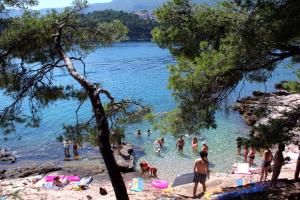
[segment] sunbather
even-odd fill
[[[270,170],[271,162],[273,158],[272,152],[268,149],[268,146],[263,153],[262,160],[262,165],[260,182],[262,182],[264,176],[264,180],[265,182],[267,177],[268,173],[269,168]]]
[[[284,158],[282,153],[285,149],[285,145],[284,144],[280,144],[279,143],[277,152],[275,154],[274,159],[273,172],[271,180],[271,187],[276,187],[277,183],[277,180],[280,174],[282,166],[283,166],[284,162],[284,161],[288,160],[287,161],[291,159],[288,157]]]

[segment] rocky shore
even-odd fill
[[[300,108],[300,93],[291,93],[285,90],[278,86],[281,84],[277,84],[277,88],[279,88],[279,90],[275,92],[269,93],[265,93],[258,91],[254,91],[252,96],[249,96],[238,100],[234,107],[234,110],[237,110],[243,117],[245,121],[249,126],[253,128],[251,133],[255,135],[254,129],[260,125],[269,125],[271,120],[276,119],[283,119],[292,112]],[[296,119],[294,124],[292,128],[288,131],[293,135],[295,141],[300,141],[300,120]]]
[[[16,159],[16,156],[11,152],[6,149],[1,149],[0,147],[0,163],[2,162],[15,163]]]

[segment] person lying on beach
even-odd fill
[[[194,175],[193,182],[195,183],[193,191],[193,197],[196,198],[196,194],[199,181],[201,183],[203,188],[203,192],[206,192],[206,187],[205,183],[207,178],[209,178],[209,163],[207,159],[202,152],[201,154],[200,152],[200,158],[195,160],[194,169]]]
[[[193,137],[192,142],[192,150],[194,151],[198,151],[198,141],[196,137]]]
[[[268,172],[270,168],[273,157],[272,153],[269,149],[267,146],[263,153],[262,160],[262,165],[260,182],[262,182],[264,176],[264,180],[265,182],[268,175]]]
[[[181,137],[177,140],[176,145],[176,147],[180,153],[181,152],[183,151],[184,144],[185,146],[185,140],[184,142],[183,136],[179,136]]]
[[[283,144],[279,144],[278,147],[278,149],[275,154],[274,159],[273,172],[271,180],[271,187],[276,187],[277,183],[277,180],[280,174],[282,166],[283,166],[284,162],[284,161],[288,161],[291,159],[288,157],[284,158],[282,154],[285,149],[285,145]]]
[[[61,180],[60,182],[60,178],[61,177],[58,176],[54,177],[53,185],[59,187],[63,186],[64,184]]]
[[[252,146],[251,145],[250,150],[248,156],[249,160],[247,161],[249,161],[249,165],[250,167],[254,165],[253,164],[255,158],[255,154],[256,152],[254,147]]]

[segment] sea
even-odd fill
[[[167,66],[176,62],[168,50],[159,48],[154,42],[124,42],[114,44],[110,47],[99,48],[85,57],[86,69],[86,74],[89,80],[99,83],[117,99],[128,98],[140,101],[153,107],[153,113],[159,113],[170,111],[177,106],[171,91],[167,88],[169,75]],[[210,162],[210,169],[214,172],[230,173],[233,164],[242,161],[242,157],[236,154],[236,138],[240,136],[248,137],[250,128],[244,123],[243,119],[236,111],[221,109],[216,114],[217,128],[200,130],[197,135],[184,136],[186,144],[182,153],[178,153],[175,148],[177,138],[170,133],[165,135],[165,148],[158,154],[155,149],[154,143],[157,138],[162,136],[159,130],[153,130],[150,123],[146,121],[125,127],[126,140],[134,145],[136,163],[147,161],[150,165],[158,168],[158,174],[161,179],[171,180],[180,174],[192,172],[194,161],[199,155],[191,150],[191,138],[196,136],[200,144],[204,141],[209,145],[208,157]],[[14,165],[0,164],[0,168],[23,165],[30,163],[42,163],[52,161],[63,164],[64,153],[63,145],[55,139],[63,132],[62,125],[74,123],[76,118],[75,112],[79,102],[75,100],[61,100],[52,103],[40,112],[42,119],[39,128],[32,128],[17,124],[16,132],[6,135],[0,131],[0,148],[6,148],[16,153],[17,161]],[[232,104],[239,98],[251,95],[252,91],[274,91],[274,84],[284,80],[297,80],[294,72],[300,65],[295,65],[291,68],[292,61],[286,60],[278,64],[274,72],[270,74],[269,80],[263,84],[247,81],[241,82],[227,100]],[[79,89],[79,84],[71,78],[66,70],[60,69],[54,72],[55,84],[70,84]],[[90,159],[96,159],[100,157],[97,147],[86,144],[79,151],[81,158],[80,163]],[[90,103],[86,102],[82,107],[79,113],[81,122],[91,117],[92,112]],[[0,91],[0,110],[8,105],[12,100]],[[142,132],[142,136],[137,138],[135,133],[139,128]],[[82,72],[82,65],[78,62],[74,65]],[[259,166],[260,160],[258,155],[255,163]],[[150,136],[145,133],[148,129],[152,130]],[[25,112],[28,106],[24,105]]]

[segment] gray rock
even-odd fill
[[[6,162],[15,163],[16,159],[16,157],[13,153],[8,151],[5,149],[0,149],[0,162]]]
[[[134,158],[132,154],[133,152],[133,145],[128,143],[124,144],[122,144],[122,147],[119,152],[118,149],[115,149],[113,150],[114,156],[119,167],[122,172],[133,172],[134,170]]]

